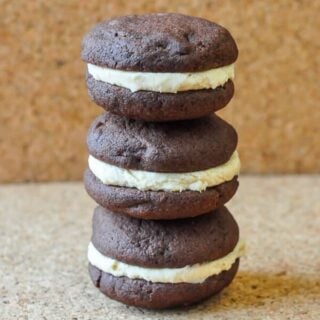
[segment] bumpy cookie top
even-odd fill
[[[237,134],[234,128],[216,115],[195,120],[161,123],[144,122],[132,120],[109,113],[105,113],[96,118],[88,132],[87,143],[90,154],[103,161],[122,168],[140,170],[160,172],[186,172],[204,170],[218,166],[227,162],[237,147]]]
[[[175,220],[160,220],[156,221],[150,220],[142,220],[128,217],[124,215],[114,213],[101,207],[96,207],[93,217],[93,228],[92,243],[102,254],[112,258],[129,264],[147,267],[174,268],[215,260],[225,256],[233,250],[239,239],[239,231],[237,223],[226,207],[222,206],[213,212],[194,218]]]
[[[204,19],[173,13],[158,13],[154,14],[136,15],[125,16],[105,21],[95,26],[83,39],[81,56],[84,61],[97,65],[117,69],[131,71],[160,72],[191,72],[202,71],[231,64],[237,59],[238,51],[235,41],[226,29],[217,24]]]

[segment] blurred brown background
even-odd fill
[[[320,97],[319,79],[320,67],[320,0],[302,1],[285,0],[277,1],[233,1],[229,0],[211,1],[206,0],[182,1],[167,0],[149,1],[144,0],[120,1],[54,0],[10,1],[0,0],[0,165],[0,182],[22,181],[72,180],[81,178],[87,157],[85,143],[86,130],[94,117],[103,110],[89,101],[84,82],[85,65],[79,59],[81,38],[86,31],[98,21],[117,15],[151,12],[177,12],[201,16],[220,23],[229,29],[237,41],[240,51],[236,72],[236,96],[221,114],[237,128],[240,138],[239,148],[243,164],[243,172],[258,173],[284,173],[319,172],[320,166],[320,109],[319,105]]]

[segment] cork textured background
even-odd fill
[[[0,0],[0,182],[25,181],[73,180],[81,178],[87,157],[85,143],[86,130],[93,119],[102,110],[89,101],[84,82],[85,65],[80,61],[80,43],[84,33],[98,21],[118,15],[152,12],[177,12],[196,15],[216,21],[229,29],[238,43],[240,54],[236,70],[236,96],[221,114],[238,129],[240,140],[239,148],[243,164],[243,172],[258,173],[311,173],[320,171],[320,149],[319,145],[320,129],[319,89],[320,53],[320,0],[301,1],[281,0],[277,1],[221,0],[217,1],[189,0],[182,1],[164,0],[153,1],[141,0],[129,1],[43,0],[21,1]]]

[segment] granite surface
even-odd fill
[[[221,114],[238,129],[240,140],[240,150],[243,162],[243,172],[268,173],[320,172],[320,150],[319,146],[320,122],[319,102],[320,38],[319,0],[282,0],[276,1],[228,0],[186,0],[182,1],[162,0],[153,1],[143,0],[127,1],[42,0],[22,1],[0,0],[0,101],[1,105],[0,112],[0,182],[70,180],[80,179],[86,162],[85,134],[90,122],[102,110],[89,101],[85,86],[85,66],[80,59],[80,42],[85,32],[98,21],[118,15],[153,12],[177,12],[196,15],[213,20],[226,26],[234,36],[238,44],[240,53],[236,68],[235,97]]]
[[[320,251],[320,200],[319,196],[320,176],[242,176],[240,190],[231,202],[229,206],[240,224],[241,232],[247,243],[247,255],[242,259],[239,272],[232,285],[219,295],[191,308],[156,312],[126,306],[106,298],[93,287],[87,273],[86,247],[89,241],[91,229],[91,214],[95,205],[85,193],[81,183],[64,183],[17,185],[8,185],[0,186],[0,244],[0,301],[1,319],[55,320],[106,319],[238,319],[304,319],[308,320],[320,318]]]

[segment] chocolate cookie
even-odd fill
[[[233,78],[233,72],[220,79],[221,75],[219,70],[232,65],[237,58],[238,54],[237,46],[229,32],[223,27],[204,19],[173,13],[153,14],[125,16],[103,22],[95,26],[85,37],[82,44],[82,59],[88,63],[87,84],[89,94],[93,101],[108,111],[134,119],[149,121],[172,121],[199,118],[216,111],[227,105],[234,93]],[[173,83],[181,76],[193,76],[198,75],[192,86],[186,85],[175,90]],[[147,75],[151,76],[149,83],[156,81],[158,86],[144,87],[141,83],[141,78]],[[201,73],[218,69],[218,74],[208,76],[198,77]],[[110,71],[114,73],[114,77],[100,75]],[[133,72],[139,72],[133,79],[126,79]],[[155,79],[166,74],[166,79],[162,79],[159,84]],[[130,85],[134,83],[138,86],[135,90],[131,90]],[[215,84],[207,83],[209,78],[216,80]],[[122,74],[115,73],[118,69]],[[95,66],[95,71],[89,68]]]
[[[169,283],[151,283],[153,282],[137,279],[131,279],[127,277],[116,277],[102,271],[90,264],[89,265],[89,274],[95,286],[103,293],[110,298],[132,306],[154,309],[160,309],[177,307],[190,305],[205,299],[219,292],[230,284],[237,272],[239,264],[239,258],[229,270],[221,272],[220,274],[212,276],[200,284],[186,283],[171,284]]]
[[[216,111],[226,106],[233,96],[234,92],[234,86],[232,81],[230,80],[223,85],[214,89],[192,90],[175,93],[162,93],[151,91],[143,91],[131,92],[129,89],[95,80],[91,75],[87,73],[87,86],[89,95],[96,104],[102,107],[107,111],[130,118],[148,121],[170,121],[200,118]]]
[[[142,191],[135,188],[119,187],[107,185],[103,184],[99,179],[95,177],[91,171],[87,169],[84,176],[84,181],[85,187],[88,193],[97,203],[106,208],[115,212],[128,215],[136,218],[147,219],[176,219],[197,216],[211,211],[219,207],[229,201],[235,193],[238,187],[238,182],[236,177],[229,181],[217,186],[209,188],[203,192],[191,191],[176,192],[154,191]]]
[[[177,268],[219,259],[225,256],[233,250],[239,241],[239,230],[236,222],[227,208],[222,206],[214,211],[199,217],[186,219],[174,220],[160,220],[156,221],[131,218],[127,216],[114,213],[101,207],[96,207],[93,217],[93,232],[91,241],[95,248],[103,255],[131,265],[154,268]]]
[[[175,13],[156,13],[152,14],[124,16],[103,22],[95,26],[83,39],[81,56],[84,61],[92,64],[109,68],[130,71],[157,72],[196,72],[224,66],[231,64],[237,59],[238,51],[234,40],[228,31],[221,26],[207,20]]]
[[[113,213],[98,206],[93,215],[93,232],[88,254],[90,275],[95,285],[107,296],[125,303],[148,308],[165,308],[190,304],[206,298],[220,291],[231,282],[237,271],[240,257],[242,253],[242,245],[239,239],[239,230],[237,224],[227,208],[223,207],[200,217],[180,220],[162,221],[150,221],[136,219]]]
[[[104,113],[96,119],[89,130],[87,141],[89,153],[99,160],[121,168],[157,172],[171,172],[175,173],[199,171],[219,166],[227,162],[237,147],[237,134],[233,127],[216,115],[199,119],[184,121],[164,123],[152,123],[133,120],[108,113]]]

